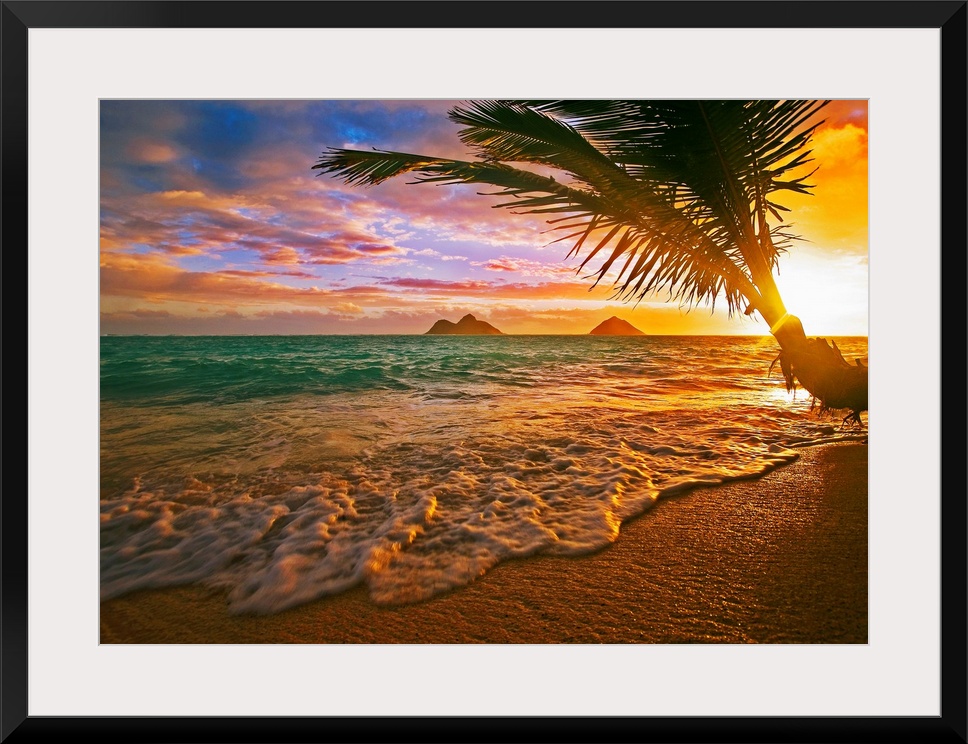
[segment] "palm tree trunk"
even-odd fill
[[[852,366],[843,356],[835,342],[820,338],[807,338],[800,321],[796,316],[787,314],[771,327],[771,332],[780,344],[781,350],[778,360],[785,379],[787,390],[794,390],[797,382],[819,401],[821,412],[838,409],[850,409],[850,414],[846,418],[861,424],[860,413],[868,409],[868,368],[857,359]]]
[[[762,316],[771,325],[771,333],[782,347],[778,358],[788,391],[794,390],[797,382],[819,401],[821,412],[839,409],[850,409],[847,418],[861,424],[860,413],[868,409],[868,368],[857,359],[853,365],[845,359],[835,343],[822,338],[807,338],[800,319],[787,313],[771,272],[763,272],[754,259],[750,263],[754,281],[760,294],[757,308]]]

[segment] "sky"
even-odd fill
[[[766,334],[769,328],[757,316],[727,315],[725,302],[684,308],[664,291],[633,304],[618,301],[605,283],[595,286],[576,258],[566,259],[572,245],[540,215],[520,215],[496,206],[502,198],[478,194],[487,187],[415,184],[405,175],[371,187],[351,186],[311,168],[326,148],[383,149],[470,160],[447,113],[459,100],[250,100],[102,100],[100,104],[100,305],[102,334],[184,334],[188,335],[424,333],[441,317],[455,322],[469,312],[510,334],[585,333],[614,314],[650,334]],[[809,335],[868,335],[868,232],[867,101],[833,101],[825,108],[812,145],[817,170],[813,195],[786,195],[792,231],[804,238],[781,257],[777,283],[789,312],[800,316]]]

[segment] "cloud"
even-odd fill
[[[868,137],[865,114],[837,117],[817,129],[811,144],[816,172],[808,179],[815,187],[811,195],[789,194],[782,197],[782,203],[791,210],[787,218],[793,225],[793,232],[805,237],[815,245],[865,254],[868,249]],[[852,101],[851,110],[856,110],[860,105]]]
[[[342,316],[355,316],[362,315],[364,311],[359,305],[351,302],[342,302],[334,304],[333,308],[334,311]]]
[[[467,261],[469,257],[458,255],[450,255],[444,254],[432,249],[424,249],[420,250],[409,250],[407,255],[425,257],[432,257],[444,261]]]
[[[815,135],[812,145],[814,156],[824,169],[837,170],[844,168],[854,168],[860,165],[866,165],[868,154],[868,131],[849,123],[839,128],[831,127],[820,128]]]
[[[265,277],[284,276],[311,279],[317,279],[315,275],[310,273],[297,271],[263,271],[241,270],[221,270],[213,273],[230,276],[247,277]]]
[[[568,275],[573,277],[576,273],[575,268],[559,263],[547,263],[524,258],[517,258],[505,256],[480,262],[471,262],[471,265],[478,266],[490,271],[513,273],[523,276],[529,276],[557,278]]]
[[[169,301],[220,303],[242,303],[248,305],[258,305],[295,301],[317,305],[323,292],[315,288],[299,288],[275,282],[264,281],[258,272],[243,273],[221,272],[195,272],[185,270],[157,255],[112,254],[102,254],[100,273],[101,296],[137,298],[152,302]]]
[[[451,292],[486,291],[494,287],[491,283],[483,281],[452,281],[424,278],[395,278],[382,280],[381,285],[412,289]]]
[[[140,139],[131,141],[126,148],[126,153],[133,161],[150,164],[159,164],[174,161],[178,156],[178,150],[169,144]]]
[[[284,212],[259,198],[227,195],[212,195],[196,190],[167,190],[102,202],[102,248],[113,250],[122,250],[140,246],[178,255],[218,254],[235,250],[256,251],[264,263],[309,264],[320,265],[363,262],[394,256],[405,257],[407,250],[364,231],[333,225],[326,224],[302,225],[288,219]]]

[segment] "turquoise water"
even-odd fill
[[[197,582],[227,590],[232,610],[267,614],[364,583],[374,601],[390,604],[418,601],[467,584],[504,559],[541,553],[578,555],[598,550],[619,538],[621,524],[666,495],[762,473],[797,458],[796,446],[866,437],[866,429],[840,429],[840,416],[822,418],[812,409],[809,394],[787,394],[778,370],[767,372],[778,351],[774,339],[753,337],[427,336],[277,336],[269,337],[102,337],[101,343],[101,594],[105,599],[142,588]],[[836,339],[846,358],[867,357],[867,338]]]

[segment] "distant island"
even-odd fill
[[[612,316],[594,328],[588,335],[621,335],[625,336],[646,335],[643,331],[639,330],[628,322],[615,316]]]
[[[438,320],[424,335],[503,335],[502,332],[487,322],[478,320],[471,314],[467,314],[456,324],[445,319]]]

